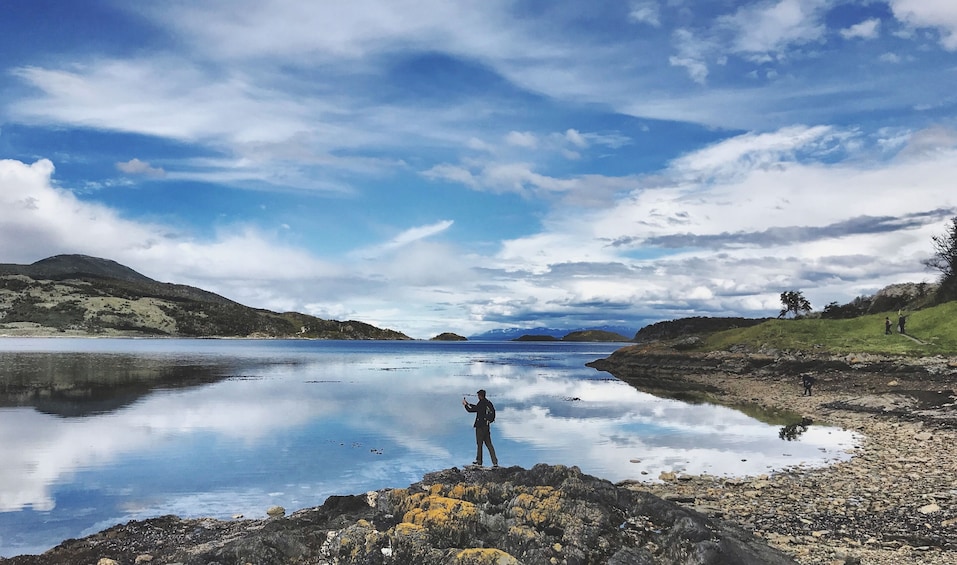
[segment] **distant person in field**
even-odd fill
[[[812,387],[815,382],[815,378],[812,376],[805,373],[802,377],[802,382],[804,389],[802,396],[812,396]]]
[[[885,335],[890,335],[892,332],[891,327],[892,329],[892,324],[889,318],[890,317],[885,317]]]
[[[462,403],[468,413],[476,413],[474,424],[477,448],[475,461],[472,464],[481,466],[483,463],[483,445],[487,447],[492,462],[494,467],[498,467],[498,461],[494,447],[492,443],[490,432],[490,424],[495,418],[495,410],[493,405],[486,397],[486,391],[480,388],[477,392],[479,400],[476,404],[471,404],[463,397]]]
[[[905,334],[905,328],[906,316],[902,315],[900,315],[898,321],[898,325],[899,333],[901,334]]]

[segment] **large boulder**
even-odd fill
[[[263,521],[180,520],[172,516],[118,526],[85,539],[67,541],[42,556],[23,556],[9,560],[10,565],[95,562],[104,558],[130,563],[146,561],[189,564],[300,563],[379,564],[566,564],[755,565],[795,564],[793,560],[737,526],[664,500],[646,492],[628,489],[582,473],[577,467],[538,465],[528,470],[518,467],[494,469],[454,468],[432,473],[407,488],[389,489],[363,495],[330,497],[322,506]]]

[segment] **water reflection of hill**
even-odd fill
[[[0,407],[31,407],[42,413],[64,417],[81,417],[111,412],[134,403],[157,389],[187,388],[217,382],[229,376],[229,367],[217,364],[182,364],[182,360],[124,355],[96,355],[73,353],[0,353],[0,364],[5,368],[0,383]]]

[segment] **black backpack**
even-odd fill
[[[486,410],[485,419],[488,423],[494,422],[496,417],[496,411],[494,405],[489,401],[487,401],[487,406]]]

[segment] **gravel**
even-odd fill
[[[957,564],[957,413],[954,389],[957,361],[937,358],[932,361],[915,359],[913,377],[898,367],[893,375],[855,371],[818,373],[813,396],[803,396],[800,380],[793,375],[775,375],[773,371],[732,374],[702,373],[682,376],[687,380],[721,388],[720,398],[730,403],[751,402],[766,406],[794,411],[814,421],[839,426],[858,433],[863,437],[848,461],[817,469],[793,469],[769,475],[733,478],[705,476],[666,476],[653,484],[625,481],[631,488],[649,491],[708,513],[729,518],[805,564]],[[926,365],[944,367],[928,379]]]

